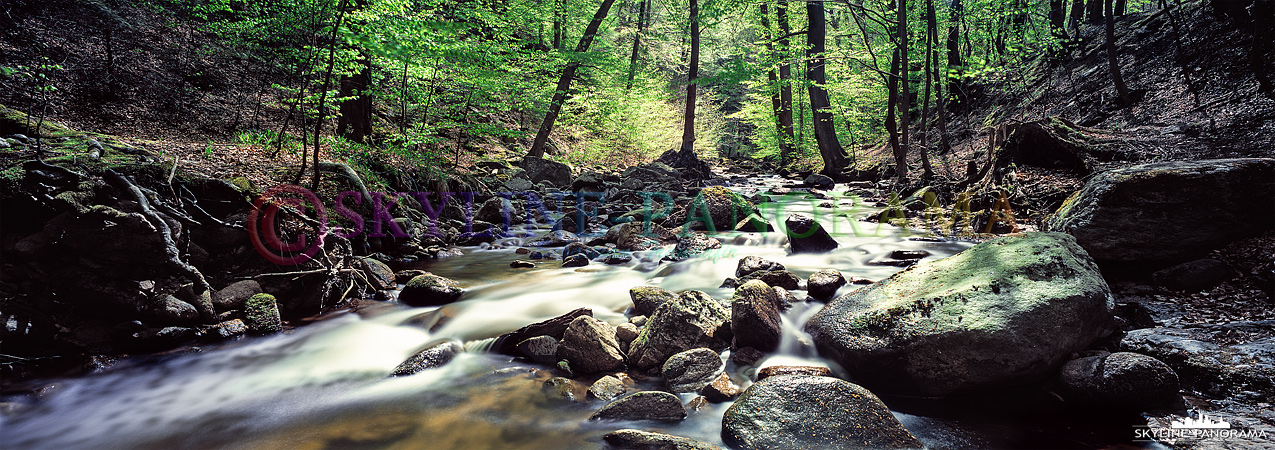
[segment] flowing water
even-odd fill
[[[539,388],[552,374],[551,368],[489,353],[465,352],[446,366],[406,377],[386,378],[397,365],[418,350],[445,340],[458,340],[480,348],[484,339],[585,306],[597,317],[614,324],[625,323],[629,287],[646,284],[672,290],[699,289],[716,298],[728,298],[733,291],[717,287],[734,272],[738,258],[754,255],[781,262],[801,278],[825,267],[876,281],[900,269],[866,264],[899,249],[930,251],[935,259],[961,251],[970,243],[909,239],[905,230],[864,224],[854,234],[851,217],[836,217],[840,248],[828,254],[789,256],[781,233],[722,235],[723,248],[676,264],[659,261],[659,252],[639,253],[628,266],[591,265],[573,270],[548,261],[533,269],[509,269],[515,248],[464,248],[466,254],[423,264],[418,267],[459,281],[468,288],[462,301],[440,308],[409,308],[392,302],[339,314],[284,334],[253,338],[169,355],[127,359],[99,374],[53,381],[39,399],[10,416],[0,415],[0,449],[177,449],[192,448],[295,449],[355,448],[400,449],[579,449],[603,447],[600,435],[621,428],[639,428],[684,436],[720,445],[721,416],[729,404],[708,405],[681,422],[587,422],[587,417],[604,403],[599,401],[577,402],[548,398]],[[941,418],[895,413],[898,418],[930,448],[1016,447],[1028,442],[1048,447],[1058,433],[1079,433],[1068,446],[1083,445],[1087,431],[1064,424],[1044,424],[1007,419]],[[829,365],[817,356],[800,326],[822,305],[800,302],[783,315],[785,334],[781,350],[761,364]],[[815,210],[809,200],[764,206],[772,223],[780,223],[788,213]],[[736,379],[745,382],[752,372],[728,364]],[[659,389],[657,380],[639,381],[639,388]]]

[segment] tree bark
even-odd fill
[[[1066,36],[1065,23],[1065,0],[1050,0],[1049,18],[1050,22],[1051,30],[1054,35],[1059,37]]]
[[[791,140],[786,137],[786,129],[782,118],[783,112],[783,105],[778,75],[775,69],[772,65],[767,75],[770,87],[769,91],[776,125],[776,135],[779,143],[781,166],[787,163],[786,158],[792,153],[791,146]],[[768,4],[760,3],[760,11],[763,31],[763,38],[767,42],[766,46],[767,50],[774,58],[776,55],[770,30]]]
[[[1132,103],[1121,73],[1118,60],[1117,47],[1115,42],[1114,23],[1114,17],[1112,7],[1113,0],[1104,0],[1106,16],[1105,30],[1106,38],[1106,48],[1111,76],[1119,97],[1121,106],[1128,106]]]
[[[823,86],[826,82],[825,59],[824,60],[826,28],[825,11],[822,0],[811,0],[806,3],[807,16],[809,27],[807,33],[807,78],[810,83],[808,89],[815,135],[824,166],[820,173],[830,176],[839,175],[848,155],[842,147],[836,134],[829,97]]]
[[[563,50],[563,43],[565,23],[564,17],[565,13],[563,4],[564,0],[555,0],[554,5],[553,27],[552,44],[553,48],[560,51]]]
[[[963,104],[965,99],[963,91],[960,86],[961,80],[960,74],[963,65],[959,47],[959,27],[963,19],[963,7],[960,0],[952,0],[950,12],[950,25],[946,42],[948,62],[948,71],[952,72],[948,79],[948,93],[956,95],[956,105]]]
[[[1087,7],[1087,23],[1096,24],[1103,22],[1103,4],[1105,0],[1088,0],[1086,5]]]
[[[924,72],[925,78],[924,91],[922,107],[922,119],[920,125],[922,136],[922,146],[920,154],[923,166],[922,180],[928,180],[934,177],[930,160],[928,155],[929,149],[928,129],[929,105],[931,90],[931,85],[934,80],[933,69],[937,62],[933,49],[933,44],[937,39],[937,23],[935,10],[933,6],[933,0],[926,0],[926,9],[927,30],[925,40],[926,44]]]
[[[371,93],[371,62],[369,57],[361,51],[358,63],[361,67],[360,71],[353,75],[342,75],[340,82],[340,97],[344,98],[339,107],[340,114],[337,126],[337,134],[350,141],[363,143],[372,134],[373,99]]]
[[[899,145],[895,149],[895,156],[897,164],[897,174],[900,181],[905,181],[908,172],[907,159],[909,143],[909,111],[910,107],[909,88],[910,81],[909,68],[906,0],[898,0],[897,15],[899,58],[899,68],[901,76],[899,105],[900,109]]]
[[[551,101],[550,107],[538,131],[528,156],[537,157],[543,157],[544,149],[557,117],[561,111],[561,107],[567,96],[572,81],[580,65],[580,61],[570,61],[564,68],[556,86],[554,95]],[[603,0],[580,40],[575,50],[576,54],[587,52],[601,24],[615,0]]]
[[[780,102],[779,120],[781,129],[780,136],[781,142],[781,166],[786,166],[792,162],[797,141],[795,137],[793,112],[792,77],[788,54],[790,47],[790,42],[788,37],[791,33],[787,14],[788,8],[785,0],[776,3],[776,17],[781,36],[776,49],[776,53],[779,58],[779,80]]]
[[[1085,12],[1085,0],[1073,0],[1070,13],[1069,26],[1072,30],[1078,30],[1081,22],[1083,20]],[[1098,0],[1089,0],[1093,2]],[[1077,31],[1077,36],[1079,35]]]
[[[640,46],[640,37],[646,26],[646,17],[649,6],[651,0],[641,0],[637,20],[637,28],[634,34],[627,79],[626,89],[631,90],[633,85],[637,70]]]
[[[684,118],[684,131],[680,151],[686,153],[693,152],[695,137],[694,125],[699,63],[700,39],[698,0],[689,0],[690,12],[689,22],[690,48],[688,75],[688,84],[686,90],[686,102]]]
[[[328,44],[329,53],[327,67],[325,71],[325,76],[317,106],[318,113],[313,134],[313,158],[312,162],[314,171],[312,180],[311,191],[318,191],[321,178],[321,173],[319,169],[320,157],[320,143],[322,128],[325,121],[327,94],[330,88],[330,84],[335,63],[335,54],[337,37],[345,16],[345,0],[338,2],[336,19],[331,31],[331,37]]]

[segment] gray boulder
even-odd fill
[[[602,439],[612,448],[642,450],[722,450],[718,446],[686,438],[664,434],[631,429],[624,429],[607,433]]]
[[[519,166],[525,170],[527,178],[533,183],[538,184],[545,181],[557,187],[568,187],[572,181],[571,173],[571,169],[568,165],[558,162],[530,156],[524,157]]]
[[[231,284],[219,290],[212,294],[211,300],[217,311],[225,311],[235,309],[241,309],[248,298],[263,292],[261,285],[256,280],[243,280]]]
[[[395,278],[395,274],[389,266],[382,262],[368,257],[358,259],[358,267],[363,273],[370,285],[374,289],[381,290],[392,289],[396,287]],[[214,297],[214,304],[217,302]]]
[[[1143,267],[1153,269],[1199,257],[1234,240],[1255,235],[1275,227],[1275,158],[1245,158],[1152,163],[1103,172],[1092,177],[1080,191],[1071,196],[1044,225],[1047,230],[1070,233],[1100,265],[1123,269]]]
[[[390,376],[403,376],[415,374],[425,370],[440,367],[448,363],[464,350],[460,343],[453,341],[448,341],[430,346],[418,352],[395,368]]]
[[[775,289],[759,280],[751,280],[736,289],[731,304],[731,327],[735,347],[751,347],[766,352],[776,350],[780,344],[782,323],[778,308],[780,300]]]
[[[541,335],[526,339],[517,344],[517,350],[523,356],[535,362],[552,365],[558,360],[557,353],[560,341],[552,336]]]
[[[746,256],[738,261],[735,277],[742,277],[755,272],[777,270],[785,270],[786,268],[780,263],[756,256]]]
[[[740,278],[737,282],[741,285],[752,280],[759,280],[770,286],[781,287],[787,290],[799,290],[801,279],[794,274],[786,270],[769,270],[767,271],[761,271],[753,272]]]
[[[802,376],[775,376],[753,383],[727,410],[723,418],[722,439],[732,447],[747,450],[862,449],[902,449],[923,448],[922,443],[900,424],[881,400],[863,387],[831,377]]]
[[[1111,331],[1113,298],[1096,265],[1070,236],[1058,233],[1030,233],[1022,236],[993,239],[947,258],[919,264],[868,287],[837,298],[810,319],[806,326],[821,354],[840,363],[856,381],[880,393],[916,396],[943,396],[959,391],[998,387],[1048,377],[1068,357]]]
[[[670,421],[681,420],[686,417],[686,410],[677,396],[668,392],[656,391],[641,391],[621,397],[609,403],[590,416],[589,420],[661,420]]]
[[[615,376],[608,375],[600,378],[589,387],[588,394],[601,400],[608,401],[612,400],[624,394],[627,390],[627,388],[622,380]]]
[[[631,343],[628,355],[628,363],[640,369],[647,370],[661,366],[670,356],[688,350],[702,347],[719,350],[730,344],[725,335],[729,333],[729,313],[715,300],[700,291],[685,291],[680,293],[677,299],[663,304],[654,311],[636,339]]]
[[[839,245],[813,217],[803,214],[792,214],[785,221],[785,226],[787,231],[792,253],[824,253],[836,249]]]
[[[415,276],[407,282],[397,298],[401,303],[412,306],[430,306],[446,304],[458,300],[464,292],[455,281],[440,276],[429,274]]]
[[[716,376],[722,373],[724,363],[716,351],[706,348],[698,348],[676,354],[669,358],[662,366],[662,374],[670,388],[674,393],[696,392],[711,383]]]
[[[1135,353],[1121,352],[1086,357],[1069,361],[1060,369],[1058,380],[1060,394],[1067,400],[1079,406],[1135,412],[1170,406],[1179,399],[1179,381],[1176,372],[1165,363],[1152,357]]]
[[[832,189],[834,186],[834,180],[826,175],[818,174],[811,174],[804,179],[802,183],[806,186],[821,189]]]
[[[558,358],[567,361],[574,373],[583,374],[617,370],[624,368],[624,357],[615,338],[615,329],[608,324],[589,316],[582,316],[574,319],[565,331],[564,337],[558,346],[557,353]]]
[[[641,315],[648,316],[654,312],[657,308],[665,303],[678,299],[678,294],[667,290],[652,286],[636,286],[628,290],[634,305],[631,314],[636,316]]]
[[[807,286],[808,294],[811,299],[820,300],[827,300],[832,298],[838,290],[848,282],[845,278],[839,271],[833,269],[824,269],[809,275]]]

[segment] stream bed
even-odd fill
[[[862,208],[855,217],[820,218],[825,225],[834,220],[839,249],[823,254],[788,255],[781,233],[718,235],[723,247],[680,262],[659,261],[659,252],[638,252],[628,265],[608,266],[597,262],[581,268],[562,268],[557,261],[545,261],[530,269],[510,269],[517,244],[462,248],[464,254],[409,266],[456,280],[467,289],[461,301],[441,307],[412,308],[393,302],[370,302],[286,333],[150,356],[125,358],[107,370],[77,378],[49,380],[39,399],[4,399],[28,405],[0,418],[0,449],[191,449],[214,448],[259,449],[603,449],[602,434],[626,427],[667,433],[724,446],[720,436],[722,414],[730,403],[708,404],[679,422],[586,421],[605,402],[552,399],[540,389],[544,381],[556,375],[554,368],[479,350],[488,338],[583,307],[591,308],[595,317],[615,325],[626,322],[630,287],[647,284],[674,291],[696,289],[718,299],[731,297],[733,289],[717,287],[734,274],[738,259],[752,254],[781,263],[802,279],[819,269],[834,268],[849,276],[880,280],[902,268],[867,263],[897,250],[925,250],[931,260],[957,253],[973,243],[917,237],[895,227],[859,224],[855,234],[850,222],[873,211]],[[896,409],[895,416],[930,449],[1013,448],[1159,448],[1156,444],[1129,443],[1132,422],[1100,425],[1068,418],[970,411],[966,414],[909,414]],[[780,350],[758,365],[827,365],[800,329],[823,304],[799,301],[783,315],[784,334]],[[445,366],[409,376],[387,378],[397,365],[419,350],[445,340],[461,341],[470,349]],[[771,208],[767,220],[779,224],[788,213],[815,211],[811,201],[797,201]],[[745,383],[757,370],[727,363],[726,370]],[[629,390],[662,388],[661,379],[641,379]],[[841,288],[840,295],[859,287],[852,284]]]

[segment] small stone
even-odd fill
[[[536,267],[535,263],[529,261],[518,259],[520,260],[515,260],[510,263],[510,268],[532,268]]]
[[[589,259],[585,255],[581,254],[575,254],[565,257],[562,263],[562,267],[578,267],[585,266],[589,264]]]
[[[761,359],[765,357],[765,353],[752,347],[742,347],[732,351],[732,361],[741,366],[755,366]]]
[[[270,333],[280,331],[282,328],[278,304],[274,296],[268,294],[263,293],[254,295],[245,302],[245,313],[246,323],[250,331],[256,333]]]
[[[614,376],[608,375],[599,379],[590,386],[588,390],[588,394],[598,399],[605,401],[610,401],[624,394],[627,390],[627,388],[622,380]]]
[[[894,250],[889,255],[890,258],[903,260],[918,259],[916,260],[922,259],[931,255],[930,252],[923,250]]]
[[[261,285],[256,280],[245,280],[233,283],[213,293],[211,299],[216,310],[220,311],[224,311],[236,309],[242,309],[245,302],[252,296],[263,292]],[[150,282],[152,288],[155,282]]]
[[[810,275],[808,279],[807,288],[810,298],[815,300],[826,301],[831,299],[839,289],[848,282],[841,273],[834,269],[824,269]]]
[[[228,321],[222,322],[212,327],[212,330],[215,336],[222,338],[228,338],[245,334],[248,329],[242,320],[238,319],[234,319]]]
[[[550,400],[559,400],[584,401],[586,394],[586,389],[579,383],[567,378],[561,377],[554,377],[545,381],[542,385],[542,391]]]
[[[615,329],[608,324],[590,316],[582,316],[574,319],[566,330],[557,350],[557,357],[568,362],[575,373],[583,374],[622,369],[624,365],[624,357],[615,338]]]
[[[746,256],[738,261],[735,277],[742,277],[755,272],[777,270],[786,270],[785,266],[779,263],[763,258],[756,256]]]
[[[460,298],[464,290],[459,287],[455,281],[436,275],[430,274],[426,275],[419,275],[411,279],[401,291],[398,298],[401,303],[412,306],[432,306],[450,303]]]
[[[630,323],[625,323],[617,326],[616,329],[616,339],[619,343],[622,351],[626,352],[629,346],[637,337],[640,331],[637,325]]]
[[[718,446],[681,437],[632,429],[622,429],[604,435],[603,439],[609,447],[618,449],[645,450],[722,450]]]
[[[440,367],[450,362],[460,353],[465,350],[458,342],[448,341],[428,347],[418,352],[396,367],[391,373],[391,377],[412,375],[428,369]]]
[[[732,400],[740,394],[742,390],[739,385],[735,384],[727,373],[720,373],[712,382],[705,386],[700,390],[700,394],[707,398],[710,402],[719,403]]]

